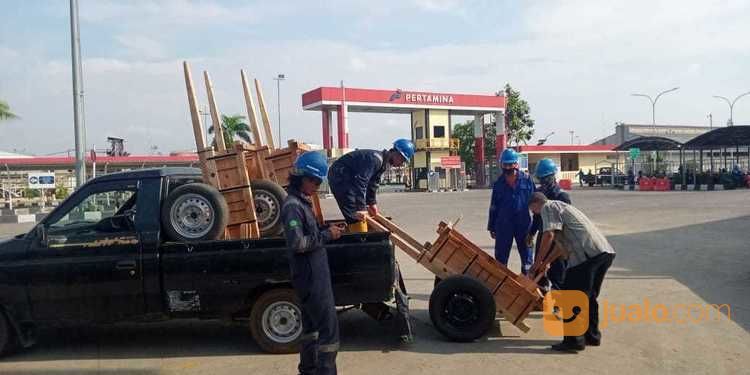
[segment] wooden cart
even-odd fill
[[[215,147],[207,146],[199,111],[191,72],[188,63],[184,61],[183,65],[188,99],[197,151],[204,182],[211,185],[220,191],[228,205],[229,219],[224,234],[224,239],[260,238],[265,228],[259,226],[259,214],[279,216],[281,203],[278,196],[259,198],[253,187],[259,181],[270,181],[284,188],[288,185],[287,178],[298,155],[310,149],[306,144],[292,140],[288,141],[288,147],[276,149],[265,103],[259,81],[255,79],[255,86],[265,135],[266,145],[261,138],[255,107],[245,72],[240,70],[241,79],[250,127],[253,134],[253,144],[238,142],[227,146],[223,138],[219,112],[214,95],[213,86],[208,72],[203,72],[215,138]],[[322,215],[319,210],[319,202],[315,200],[318,217],[322,221]],[[273,200],[272,205],[262,203]],[[256,199],[262,204],[256,206]]]
[[[535,281],[528,277],[516,274],[500,263],[470,241],[452,226],[442,221],[437,228],[438,238],[434,243],[421,244],[385,217],[379,215],[373,218],[368,218],[368,225],[377,231],[391,231],[391,238],[395,245],[420,264],[440,278],[445,279],[455,275],[469,276],[483,284],[492,296],[496,310],[504,315],[507,320],[526,333],[530,328],[523,321],[537,306],[541,306],[543,297],[537,286],[538,276]],[[542,270],[554,259],[549,257],[545,261],[535,265],[535,269]],[[431,318],[433,306],[430,306]]]

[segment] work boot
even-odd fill
[[[587,337],[585,338],[586,346],[599,346],[601,345],[601,341],[599,340]]]
[[[585,345],[578,344],[569,342],[560,342],[562,343],[552,345],[550,350],[569,353],[576,353],[585,349]]]

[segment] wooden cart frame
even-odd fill
[[[205,134],[198,107],[191,71],[187,62],[183,62],[183,66],[189,106],[198,156],[204,182],[213,186],[221,192],[229,208],[229,221],[224,233],[224,239],[260,238],[261,232],[258,223],[252,187],[252,181],[261,179],[273,181],[283,187],[288,185],[287,178],[298,155],[311,149],[303,143],[290,139],[286,148],[276,148],[269,118],[259,80],[254,80],[255,87],[265,134],[266,144],[262,140],[257,118],[255,106],[244,70],[240,71],[241,80],[248,117],[254,142],[250,144],[239,142],[227,146],[224,139],[220,116],[214,93],[212,81],[207,70],[203,74],[215,138],[215,148],[205,144]],[[314,199],[318,219],[322,221],[319,202]]]
[[[536,283],[544,272],[533,278],[516,274],[474,244],[448,223],[441,222],[437,228],[438,238],[434,243],[421,244],[407,233],[385,217],[379,215],[368,219],[368,225],[379,231],[390,231],[393,243],[413,259],[438,277],[444,279],[454,275],[466,275],[474,278],[483,284],[492,294],[497,310],[511,323],[524,332],[528,332],[530,328],[523,320],[542,303],[543,296]],[[534,270],[546,270],[546,266],[559,256],[559,252],[552,251],[552,255],[534,265]]]

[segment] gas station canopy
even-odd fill
[[[733,126],[729,127],[717,128],[711,131],[698,136],[692,139],[685,144],[687,149],[719,149],[723,147],[727,147],[750,146],[750,126]]]
[[[450,177],[446,170],[455,171],[454,164],[447,165],[445,161],[452,160],[460,167],[461,161],[450,159],[457,156],[459,141],[452,136],[452,116],[474,116],[475,154],[475,159],[480,166],[484,163],[484,132],[481,130],[484,124],[484,115],[492,114],[497,121],[501,121],[496,141],[498,145],[505,145],[506,141],[503,123],[506,103],[506,96],[446,93],[405,90],[398,89],[393,90],[351,88],[343,87],[320,87],[302,94],[302,104],[304,111],[321,111],[322,136],[323,146],[331,156],[340,155],[349,150],[349,125],[347,119],[347,112],[386,113],[398,113],[410,116],[409,123],[411,137],[415,144],[417,151],[411,161],[413,187],[428,188],[428,177],[436,174],[448,184],[456,180],[457,176]],[[336,117],[336,130],[334,133],[333,122]],[[334,147],[334,134],[337,140],[337,147]]]
[[[680,150],[683,145],[679,142],[669,138],[657,136],[649,136],[645,137],[639,137],[625,142],[616,147],[614,150],[619,151],[627,151],[632,148],[637,148],[643,151],[659,151]]]
[[[493,95],[480,95],[424,92],[420,91],[367,89],[334,87],[319,87],[302,95],[303,110],[331,110],[336,111],[343,103],[347,106],[346,110],[352,112],[401,113],[410,113],[418,109],[445,109],[456,115],[471,115],[484,114],[505,111],[505,97]]]

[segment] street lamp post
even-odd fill
[[[86,180],[86,171],[84,150],[86,142],[85,137],[85,130],[83,126],[83,90],[80,45],[80,32],[78,14],[78,0],[70,0],[71,49],[73,97],[75,153],[76,160],[75,163],[76,188],[80,188]]]
[[[663,91],[657,94],[655,98],[652,99],[652,97],[646,94],[636,93],[630,94],[633,96],[638,96],[647,98],[651,102],[652,106],[652,128],[653,132],[652,136],[656,136],[655,111],[655,107],[658,100],[662,95],[671,92],[675,91],[679,89],[679,87],[676,87]],[[657,153],[653,151],[652,155],[654,171],[651,172],[655,173],[656,165]]]
[[[549,137],[555,134],[554,130],[553,132],[548,133],[545,137],[538,139],[538,141],[537,145],[544,145]]]
[[[719,96],[715,95],[712,97],[724,100],[729,106],[730,108],[730,116],[729,120],[727,124],[728,126],[732,126],[734,125],[733,120],[733,108],[735,103],[741,98],[745,96],[750,94],[750,91],[739,95],[735,99],[731,101],[727,98],[723,96]]]
[[[678,90],[680,88],[678,87],[674,87],[674,88],[660,92],[653,100],[651,96],[650,96],[646,94],[636,93],[630,94],[633,96],[638,96],[647,98],[651,103],[652,105],[652,124],[655,132],[655,107],[658,100],[663,94]]]
[[[279,74],[273,79],[277,81],[277,101],[278,123],[278,141],[280,142],[282,141],[281,136],[281,118],[280,97],[280,82],[285,79],[285,74]]]

